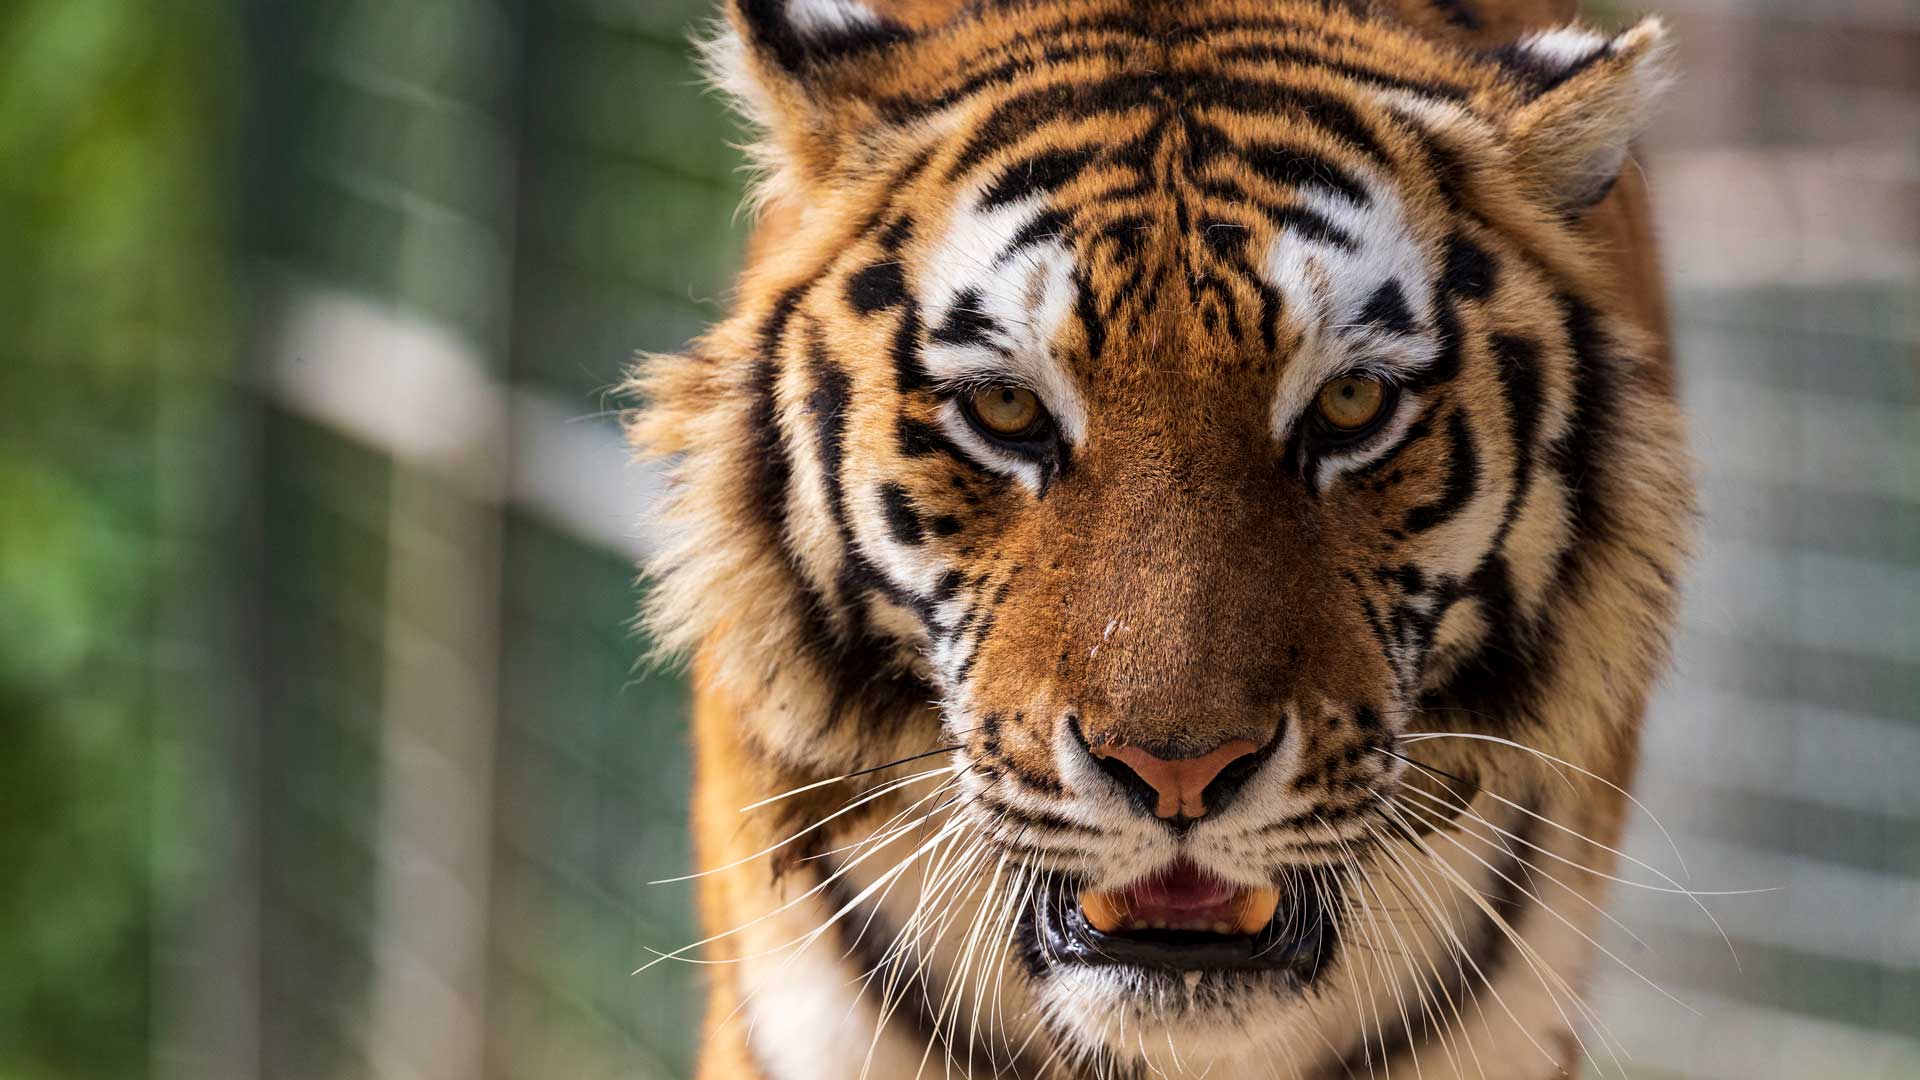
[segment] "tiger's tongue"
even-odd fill
[[[1271,920],[1279,902],[1277,889],[1239,887],[1207,875],[1190,864],[1181,861],[1151,877],[1117,890],[1082,892],[1078,900],[1089,924],[1103,933],[1145,929],[1171,929],[1247,935],[1255,934]]]

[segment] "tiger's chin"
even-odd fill
[[[1194,1061],[1230,1060],[1253,1052],[1305,1021],[1303,1002],[1338,950],[1337,925],[1329,914],[1329,879],[1306,874],[1282,887],[1261,888],[1230,884],[1209,876],[1189,863],[1177,862],[1144,879],[1114,890],[1082,890],[1059,886],[1030,905],[1022,935],[1048,1024],[1056,1039],[1092,1058],[1123,1060],[1174,1055],[1190,1067]]]

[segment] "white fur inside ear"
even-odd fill
[[[883,21],[862,0],[786,0],[784,13],[790,25],[801,35],[809,37],[825,37],[879,26]]]
[[[1523,167],[1563,209],[1580,210],[1603,198],[1623,167],[1632,141],[1644,130],[1674,78],[1668,60],[1671,45],[1661,20],[1650,17],[1612,39],[1574,27],[1533,35],[1516,44],[1512,54],[1525,74],[1542,83],[1537,96],[1518,110],[1508,128]]]
[[[1547,68],[1563,70],[1589,60],[1609,46],[1611,39],[1600,34],[1576,27],[1564,27],[1527,35],[1519,41],[1517,47],[1520,52],[1537,59]]]

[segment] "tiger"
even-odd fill
[[[698,963],[708,994],[697,1075],[721,1078],[1566,1076],[1603,1063],[1622,1049],[1586,995],[1607,948],[1609,882],[1673,879],[1620,851],[1644,711],[1668,660],[1696,511],[1638,139],[1674,78],[1669,31],[1656,16],[1614,32],[1591,29],[1559,0],[723,0],[704,63],[750,124],[756,230],[727,315],[681,351],[635,362],[627,433],[669,478],[643,600],[651,639],[690,667],[699,940],[652,959]]]

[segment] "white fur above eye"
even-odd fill
[[[1429,256],[1412,230],[1399,198],[1387,184],[1367,182],[1369,201],[1362,207],[1339,195],[1309,188],[1296,197],[1354,241],[1351,250],[1287,230],[1275,240],[1264,262],[1264,274],[1285,297],[1285,310],[1293,312],[1301,347],[1283,372],[1270,407],[1271,432],[1276,442],[1283,441],[1327,381],[1359,370],[1391,379],[1416,373],[1432,363],[1438,351],[1431,337],[1433,290]],[[1400,333],[1364,321],[1370,300],[1389,282],[1396,289],[1412,326]]]
[[[788,0],[784,6],[784,15],[791,26],[801,35],[809,37],[823,37],[878,26],[883,22],[876,13],[860,0]]]
[[[1674,80],[1667,58],[1672,48],[1663,23],[1652,16],[1611,39],[1573,27],[1532,35],[1515,46],[1523,67],[1531,67],[1536,77],[1544,76],[1538,96],[1519,109],[1505,125],[1520,171],[1562,210],[1582,211],[1605,195],[1625,164],[1631,142],[1644,130],[1658,103]]]
[[[918,283],[929,339],[921,360],[932,378],[944,383],[1005,381],[1031,390],[1040,398],[1069,444],[1085,439],[1089,415],[1080,388],[1053,345],[1071,317],[1076,294],[1074,256],[1060,236],[1022,236],[1047,208],[1038,196],[988,208],[977,193],[955,210]],[[950,406],[941,413],[945,432],[984,464],[1017,478],[1035,492],[1043,486],[1040,468],[1032,462],[989,447]]]

